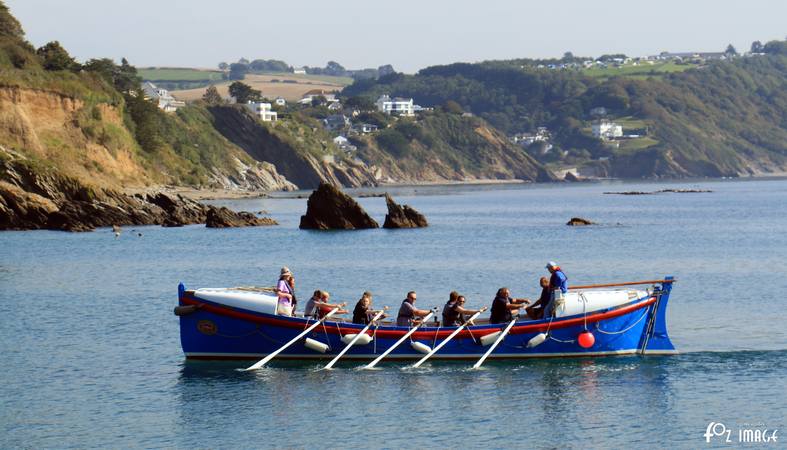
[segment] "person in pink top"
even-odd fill
[[[288,267],[282,267],[275,291],[278,297],[278,301],[277,314],[288,316],[293,316],[293,307],[294,293],[290,281],[293,277],[293,276]]]

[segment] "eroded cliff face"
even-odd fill
[[[167,167],[185,166],[183,156],[164,147],[159,155],[145,154],[139,147],[123,119],[122,106],[99,102],[88,102],[54,92],[13,87],[0,87],[0,145],[59,170],[63,174],[87,183],[115,189],[164,184],[184,184]],[[279,173],[273,164],[253,160],[242,150],[218,135],[209,123],[195,125],[191,123],[187,126],[201,126],[223,141],[217,150],[225,154],[218,161],[230,161],[220,166],[208,167],[210,187],[237,190],[293,190],[296,186]]]
[[[256,160],[272,163],[282,175],[302,189],[315,188],[324,183],[346,187],[371,186],[376,184],[374,173],[363,163],[349,160],[336,152],[331,151],[329,142],[306,142],[313,137],[314,132],[300,134],[297,130],[278,133],[275,128],[281,124],[265,125],[259,122],[252,116],[239,107],[223,106],[210,108],[216,129],[231,142],[244,150]]]
[[[118,108],[105,103],[90,104],[58,93],[11,87],[0,87],[0,144],[61,169],[64,173],[86,181],[112,186],[121,184],[142,185],[155,180],[139,161],[135,141],[124,124]]]

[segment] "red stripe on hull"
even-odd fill
[[[593,323],[603,320],[618,317],[648,306],[656,302],[656,297],[651,297],[643,301],[606,312],[591,314],[585,317],[578,317],[571,319],[553,321],[551,325],[547,322],[514,326],[510,331],[511,335],[544,332],[548,329],[560,329],[586,323]],[[303,322],[255,315],[240,311],[231,307],[214,305],[184,295],[181,299],[181,303],[185,304],[202,305],[201,309],[213,313],[261,324],[297,329],[303,329]],[[417,331],[412,336],[414,340],[425,339],[445,338],[456,328],[447,328],[436,331]],[[465,329],[458,333],[456,337],[461,338],[480,337],[500,331],[502,328]],[[344,335],[361,331],[353,328],[344,328],[344,331],[329,322],[322,327],[327,333]],[[405,334],[407,330],[378,329],[376,333],[378,337],[396,339]]]

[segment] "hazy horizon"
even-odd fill
[[[752,0],[744,6],[730,2],[664,0],[657,8],[637,7],[623,0],[611,0],[602,5],[566,0],[556,0],[548,4],[490,2],[481,6],[467,0],[454,1],[449,7],[410,0],[387,4],[364,3],[358,0],[342,0],[331,4],[302,1],[266,4],[243,0],[221,9],[203,0],[174,0],[164,3],[147,0],[111,2],[99,0],[60,1],[56,0],[6,0],[6,4],[23,25],[28,39],[37,47],[56,39],[80,61],[99,57],[126,58],[136,66],[216,67],[219,62],[233,62],[242,57],[249,59],[280,59],[295,66],[323,66],[331,59],[351,69],[392,64],[396,70],[411,73],[428,66],[461,61],[472,62],[494,59],[561,57],[567,50],[578,56],[597,56],[607,53],[624,53],[630,56],[645,56],[667,51],[723,51],[729,42],[740,52],[748,51],[751,42],[784,39],[787,32],[783,19],[787,14],[787,3],[774,4],[765,0]]]

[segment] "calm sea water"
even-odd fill
[[[546,185],[392,188],[395,197],[425,213],[432,224],[428,229],[319,232],[297,230],[298,218],[305,210],[305,199],[268,199],[218,202],[239,209],[269,211],[281,227],[215,230],[197,226],[172,229],[149,227],[127,228],[117,240],[107,228],[93,233],[0,232],[0,448],[178,447],[215,448],[315,447],[450,447],[535,448],[708,447],[703,436],[709,422],[722,422],[729,428],[784,429],[787,406],[787,262],[787,180],[761,180],[650,184]],[[189,287],[272,285],[282,264],[294,270],[302,299],[314,288],[331,290],[334,299],[355,301],[365,289],[375,292],[375,304],[396,307],[407,290],[418,290],[420,306],[442,305],[453,288],[467,295],[471,307],[488,304],[497,288],[508,285],[516,296],[537,296],[537,280],[547,260],[558,260],[574,284],[638,280],[674,275],[679,279],[671,298],[668,323],[673,341],[682,353],[672,357],[630,357],[489,363],[481,371],[468,371],[468,363],[437,363],[414,371],[391,365],[370,373],[346,365],[332,371],[317,371],[318,364],[279,363],[253,374],[235,371],[246,363],[185,363],[180,349],[177,318],[172,314],[179,280]],[[712,189],[713,193],[640,196],[602,195],[608,190],[653,190],[671,187]],[[381,223],[385,212],[383,198],[366,198],[359,201]],[[573,215],[601,222],[598,227],[574,228],[563,225]],[[784,448],[784,439],[761,447]],[[716,437],[712,445],[726,446]]]

